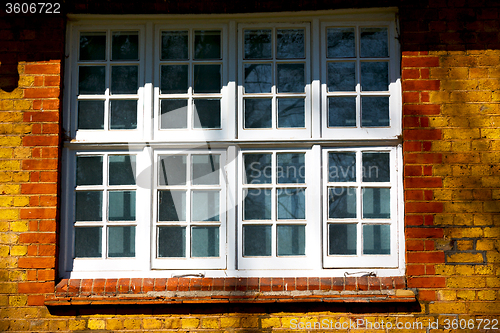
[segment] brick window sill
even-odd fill
[[[207,303],[279,303],[302,302],[359,302],[363,303],[376,302],[416,302],[416,295],[410,290],[406,290],[404,277],[346,277],[344,278],[170,278],[94,279],[64,279],[58,283],[54,294],[46,296],[45,305],[50,306],[89,305],[97,305],[158,304]]]

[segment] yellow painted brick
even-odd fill
[[[220,328],[219,327],[219,322],[217,318],[204,318],[201,323],[201,328],[216,329]]]
[[[471,146],[472,144],[472,150],[484,151],[488,151],[490,149],[490,145],[491,141],[487,140],[473,140]]]
[[[478,265],[474,267],[474,274],[477,275],[493,275],[495,272],[494,267],[491,265]]]
[[[449,141],[433,141],[431,146],[431,150],[434,151],[444,152],[445,151],[451,151],[451,149],[452,143]]]
[[[123,321],[123,325],[124,329],[136,329],[136,330],[141,328],[141,320],[139,319],[126,319]]]
[[[22,144],[22,140],[21,137],[17,136],[4,136],[0,137],[0,146],[5,147],[14,147],[19,146]]]
[[[17,295],[13,296],[9,296],[9,305],[12,306],[16,307],[21,306],[26,306],[27,304],[27,296],[25,295]]]
[[[143,328],[146,329],[158,329],[162,327],[162,321],[158,319],[150,318],[146,318],[144,319],[143,320]]]
[[[500,286],[500,277],[496,276],[497,277],[487,277],[486,280],[486,286],[489,288],[499,288]]]
[[[429,99],[431,103],[435,104],[448,103],[450,100],[450,92],[446,91],[432,91],[430,92],[429,93]]]
[[[470,213],[481,212],[482,210],[482,203],[480,202],[445,202],[444,205],[444,210],[445,212],[454,213]]]
[[[492,95],[491,91],[452,91],[450,94],[450,100],[448,101],[455,102],[478,102],[489,101],[492,99]]]
[[[8,196],[0,196],[0,207],[11,207],[13,205],[14,197]]]
[[[14,196],[13,199],[13,206],[16,207],[24,207],[29,205],[30,198],[26,196]]]
[[[455,269],[456,274],[458,275],[469,276],[474,274],[474,266],[470,265],[457,265]],[[482,261],[482,255],[481,257],[481,263]],[[451,259],[448,259],[448,263],[450,260]]]
[[[32,103],[30,100],[26,100],[22,99],[24,100],[15,100],[14,103],[14,110],[28,110],[32,109]]]
[[[459,191],[452,191],[452,200],[472,200],[473,198],[473,191],[471,190],[461,190]]]
[[[482,79],[476,80],[478,84],[478,89],[481,90],[489,90],[494,91],[500,89],[500,79],[490,78],[488,79]]]
[[[476,128],[460,128],[458,129],[442,129],[443,137],[444,140],[453,139],[458,139],[465,140],[476,139],[480,138],[482,133],[484,136],[483,132],[480,132],[480,129]]]
[[[0,112],[0,123],[7,123],[12,122],[12,123],[16,122],[20,122],[23,120],[23,116],[22,112],[18,111],[2,111],[4,112]]]
[[[14,124],[12,127],[12,133],[15,134],[27,134],[32,132],[32,125],[30,124]]]
[[[469,300],[467,301],[475,300],[476,296],[476,292],[473,290],[457,290],[456,295],[458,300]]]
[[[458,214],[454,216],[453,223],[456,226],[472,226],[473,224],[473,215],[471,214]]]
[[[2,220],[17,220],[19,216],[19,210],[17,209],[0,209],[0,215]]]
[[[28,173],[30,172],[13,172],[12,175],[12,181],[15,182],[25,182],[29,181],[30,174]]]
[[[11,92],[6,92],[1,89],[0,90],[0,99],[16,99],[23,98],[24,92],[23,94],[23,89],[19,88],[17,88]]]
[[[19,87],[29,87],[33,85],[34,81],[34,76],[24,75],[20,75],[18,83]]]
[[[105,329],[105,320],[101,319],[97,319],[91,318],[88,321],[88,328],[91,330],[100,330]]]
[[[447,301],[456,300],[457,296],[457,292],[454,290],[440,290],[437,292],[437,296],[438,300],[443,301]]]
[[[471,149],[471,141],[464,141],[460,140],[462,141],[453,141],[451,151],[458,152],[470,151]]]
[[[484,116],[481,116],[477,117],[471,117],[469,118],[469,122],[471,127],[488,127],[492,125],[492,118],[490,117]]]
[[[447,131],[451,132],[455,132],[460,131],[469,127],[470,127],[469,117],[459,116],[452,116],[454,117],[449,117],[449,126],[452,127],[456,127],[449,130]]]
[[[488,237],[499,238],[500,236],[500,228],[496,227],[495,228],[487,227],[485,228],[484,229],[484,237]]]
[[[6,221],[0,221],[0,232],[5,232],[9,231],[10,225],[10,223]]]
[[[27,158],[31,157],[31,148],[27,147],[16,147],[13,152],[13,156],[20,159]]]
[[[449,237],[450,238],[478,238],[483,237],[483,229],[481,228],[476,227],[472,228],[449,228],[444,230],[445,236]]]
[[[10,247],[6,245],[0,245],[0,257],[4,258],[9,256],[10,251]]]
[[[455,276],[447,278],[446,283],[447,287],[452,288],[482,288],[486,286],[486,278],[481,276],[481,277],[474,276],[458,277]]]
[[[488,68],[470,68],[469,73],[469,78],[488,78],[490,74]]]
[[[436,176],[447,176],[451,174],[452,174],[451,167],[451,165],[446,164],[443,164],[439,165],[433,165],[433,175]]]
[[[280,318],[276,317],[272,317],[270,318],[263,318],[261,321],[261,327],[264,328],[279,328],[281,327]]]
[[[429,311],[432,315],[432,313],[439,314],[456,314],[467,313],[466,304],[464,303],[458,303],[436,302],[438,303],[433,303],[429,304]]]
[[[178,318],[166,318],[164,321],[164,328],[169,329],[177,329],[181,328],[181,320]]]
[[[220,322],[221,328],[235,328],[240,327],[240,322],[241,318],[237,317],[233,317],[229,316],[230,317],[223,316],[225,317],[220,318]]]
[[[16,160],[0,160],[0,170],[20,170],[20,161]]]
[[[14,173],[7,171],[0,171],[0,183],[7,183],[12,181],[12,174]]]
[[[85,328],[86,324],[86,320],[82,320],[73,318],[70,320],[69,321],[69,330],[73,331],[82,330],[82,332]]]
[[[9,300],[9,296],[5,295],[0,295],[0,306],[4,307],[8,305]]]
[[[445,127],[449,126],[449,118],[447,117],[429,117],[429,126],[432,127],[436,128]]]
[[[458,240],[456,243],[456,247],[458,251],[474,250],[474,241],[470,240]]]
[[[13,155],[14,148],[0,148],[0,158],[11,158]]]
[[[200,324],[200,320],[196,318],[185,318],[181,319],[181,324],[182,328],[198,328]]]
[[[10,254],[13,256],[23,256],[27,254],[28,248],[27,246],[23,245],[19,245],[17,246],[12,246],[12,248],[10,250]]]
[[[498,314],[498,309],[500,309],[500,302],[477,302],[475,303],[471,303],[469,306],[469,314],[477,314],[481,313],[488,314]]]
[[[500,254],[497,249],[496,251],[487,251],[486,254],[486,259],[488,263],[500,263]]]
[[[9,111],[13,109],[13,100],[0,100],[0,111]]]
[[[489,108],[495,109],[491,104],[487,105],[471,104],[459,103],[461,104],[448,104],[450,100],[443,100],[444,103],[441,108],[441,115],[446,116],[448,115],[453,116],[457,116],[461,117],[465,114],[471,115],[476,114],[481,114]]]
[[[483,207],[484,205],[484,212],[491,213],[499,213],[500,211],[500,203],[497,201],[485,201]],[[494,197],[493,198],[494,200]]]
[[[7,244],[13,244],[17,243],[18,239],[18,235],[13,233],[3,233],[5,234],[0,234],[0,243]]]
[[[9,272],[9,281],[13,282],[15,281],[19,282],[20,281],[26,281],[27,277],[27,275],[26,271],[22,271],[16,270],[17,271],[13,271]]]
[[[497,299],[497,291],[495,290],[482,290],[478,291],[478,299],[484,301],[492,301]]]
[[[2,258],[2,260],[0,260],[0,269],[4,269],[13,268],[17,267],[17,258],[8,257],[6,258]]]
[[[17,283],[13,282],[0,282],[0,294],[15,294],[17,291]]]
[[[115,331],[122,330],[123,328],[123,320],[121,319],[117,319],[113,318],[111,319],[106,319],[106,329]]]
[[[241,318],[241,327],[246,328],[258,328],[259,326],[259,318],[257,317],[252,316],[249,316]]]
[[[447,190],[437,189],[433,191],[434,197],[435,200],[440,201],[448,201],[452,199],[452,194],[455,193],[451,190]],[[451,221],[452,223],[452,220]]]
[[[29,230],[29,228],[28,221],[13,221],[15,222],[11,222],[11,226],[10,228],[12,232],[25,232]]]
[[[496,91],[495,91],[491,93],[493,94],[492,95],[491,98],[492,102],[500,102],[500,92]]]
[[[472,177],[473,176],[483,176],[488,175],[491,171],[491,166],[487,165],[471,165],[470,168]]]
[[[469,68],[465,67],[453,67],[455,68],[450,68],[448,72],[448,76],[449,78],[462,79],[467,78],[469,75]]]
[[[437,225],[453,225],[454,223],[454,215],[437,215],[436,217],[435,215],[434,224]]]
[[[475,81],[477,80],[442,80],[440,85],[440,89],[443,90],[476,90],[478,87],[478,82]],[[466,78],[466,76],[464,77],[462,76],[461,78]]]
[[[482,128],[480,129],[481,133],[481,137],[483,138],[490,139],[500,139],[500,130],[495,128]]]

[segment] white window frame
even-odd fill
[[[404,274],[404,239],[401,135],[401,94],[399,78],[399,48],[396,38],[396,9],[369,9],[311,12],[220,15],[147,15],[130,16],[70,15],[67,32],[67,52],[63,126],[66,131],[63,153],[63,187],[60,264],[62,276],[74,278],[121,277],[161,277],[203,273],[206,277],[303,276],[342,276],[346,273],[373,271],[379,276],[396,276]],[[367,150],[391,150],[391,159],[398,169],[391,173],[391,187],[395,193],[391,198],[392,209],[398,209],[391,217],[391,254],[389,263],[383,255],[375,261],[365,256],[355,259],[327,255],[327,202],[325,172],[328,151],[359,151]],[[222,153],[220,170],[225,200],[222,204],[225,216],[221,221],[220,258],[184,260],[185,264],[176,259],[156,258],[155,230],[157,217],[156,192],[158,181],[157,156],[173,152]],[[243,180],[242,153],[249,152],[306,152],[307,174],[306,223],[306,254],[304,258],[263,257],[243,258],[242,238]],[[77,154],[101,154],[106,153],[137,154],[136,235],[136,257],[103,259],[73,258],[73,229],[74,199]],[[327,101],[326,52],[326,28],[340,26],[387,26],[389,32],[390,120],[391,128],[327,128]],[[248,29],[302,27],[306,28],[305,61],[306,91],[298,95],[305,97],[305,129],[243,129],[244,69],[243,48],[243,30]],[[221,105],[221,129],[159,130],[160,103],[160,66],[165,61],[160,61],[161,32],[165,30],[216,30],[222,30],[222,76]],[[137,130],[77,130],[77,99],[109,99],[109,73],[106,77],[108,90],[106,95],[78,97],[78,58],[80,31],[106,31],[108,50],[112,31],[139,31],[139,92],[134,98],[138,98]],[[108,73],[111,65],[108,51],[106,66]],[[278,115],[274,109],[273,120]]]
[[[267,23],[251,24],[247,23],[238,25],[238,79],[238,138],[243,140],[276,139],[285,139],[289,140],[311,138],[311,132],[312,112],[311,101],[311,79],[312,75],[311,70],[311,60],[310,24],[304,23]],[[266,129],[253,128],[249,129],[244,129],[244,100],[249,97],[252,98],[272,98],[272,128]],[[304,58],[298,59],[278,59],[276,56],[276,31],[279,29],[304,29],[305,54]],[[304,98],[305,128],[277,128],[277,118],[278,112],[276,99],[286,97]],[[244,59],[244,30],[270,29],[272,32],[272,58],[268,59]],[[303,93],[279,93],[277,90],[277,65],[283,63],[304,63],[305,89]],[[272,85],[270,93],[245,93],[244,82],[244,65],[247,63],[254,63],[271,64],[272,68]]]

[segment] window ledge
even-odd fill
[[[49,306],[129,304],[171,304],[194,303],[273,303],[308,302],[416,302],[416,297],[413,291],[405,289],[405,282],[403,277],[343,277],[339,278],[170,278],[118,279],[65,279],[58,283],[54,294],[46,297],[45,305]]]

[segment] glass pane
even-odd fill
[[[108,257],[135,257],[135,226],[125,226],[123,227],[109,227],[108,230],[109,233],[108,238]]]
[[[110,100],[110,129],[137,129],[137,100]]]
[[[299,189],[287,188],[285,189],[277,189],[277,200],[278,220],[284,220],[305,219],[305,189]]]
[[[104,129],[104,101],[97,101],[79,100],[78,103],[78,129]]]
[[[297,58],[305,58],[305,33],[304,29],[277,29],[277,58],[281,59],[288,58],[286,59]]]
[[[103,185],[103,156],[76,156],[76,174],[77,178],[76,183],[77,186],[86,185]]]
[[[188,106],[188,99],[162,99],[161,102],[161,114],[160,129],[174,129],[179,128],[183,129],[187,128]]]
[[[191,249],[191,253],[192,257],[219,257],[219,227],[193,227],[192,230]]]
[[[363,188],[363,206],[363,218],[370,219],[375,219],[379,218],[386,219],[390,218],[390,188]]]
[[[102,221],[102,191],[76,191],[75,214],[75,221]]]
[[[243,256],[271,256],[272,252],[271,246],[272,242],[271,237],[272,229],[271,231],[271,226],[257,226],[243,225]]]
[[[337,63],[328,63],[328,91],[355,91],[356,85],[355,66],[355,62],[339,62]]]
[[[135,185],[136,183],[135,177],[136,161],[136,155],[109,155],[109,185]]]
[[[356,127],[356,97],[329,97],[328,100],[328,127]]]
[[[245,121],[244,128],[272,128],[272,99],[244,99],[244,117],[245,115],[244,123]]]
[[[158,221],[186,221],[186,191],[180,190],[162,190],[158,192],[159,199],[158,216]]]
[[[277,64],[278,78],[278,93],[285,93],[294,92],[303,93],[305,90],[305,75],[304,64]]]
[[[328,228],[329,250],[328,255],[355,255],[357,252],[356,248],[357,246],[357,229],[355,224],[329,224]]]
[[[267,189],[248,189],[244,191],[244,220],[271,220],[271,190]]]
[[[80,35],[80,61],[93,60],[106,60],[106,54],[105,56],[106,48],[106,32],[85,32]]]
[[[214,31],[195,31],[194,46],[194,59],[221,59],[221,32],[216,30]]]
[[[75,221],[102,221],[102,191],[76,191],[75,214]]]
[[[138,66],[112,66],[111,75],[111,94],[137,94],[138,88]]]
[[[194,93],[220,93],[222,87],[221,80],[221,65],[211,65],[194,65]]]
[[[244,81],[245,89],[245,93],[270,93],[272,85],[272,68],[271,64],[245,64],[245,77]]]
[[[282,184],[293,183],[305,183],[305,153],[277,153],[277,182]]]
[[[364,127],[385,127],[389,126],[389,97],[363,97],[362,100],[361,125]]]
[[[277,251],[279,256],[305,255],[305,226],[301,225],[277,225],[277,241],[278,247]]]
[[[390,182],[390,152],[362,152],[362,160],[363,182]]]
[[[188,59],[188,31],[163,31],[162,34],[161,57],[161,60],[167,60]]]
[[[388,62],[361,62],[361,87],[363,91],[388,91]]]
[[[361,28],[361,57],[388,57],[388,33],[387,28]]]
[[[160,86],[161,94],[187,93],[189,85],[188,82],[188,65],[161,65],[161,79]]]
[[[114,32],[112,39],[112,60],[139,60],[138,49],[138,32]]]
[[[192,177],[192,185],[219,185],[220,155],[210,154],[205,155],[192,155],[192,166],[193,170]]]
[[[186,257],[186,227],[158,227],[158,257]]]
[[[186,185],[187,177],[186,162],[186,155],[166,155],[164,156],[159,156],[159,163],[158,167],[159,171],[159,185],[167,185],[171,186],[180,185]]]
[[[363,254],[390,254],[390,225],[363,225]]]
[[[219,221],[219,203],[220,191],[192,191],[192,212],[191,221]]]
[[[336,58],[355,57],[355,32],[354,28],[328,28],[327,31],[327,58]]]
[[[110,191],[108,195],[109,199],[108,208],[108,221],[135,221],[136,217],[136,191]]]
[[[101,252],[102,244],[102,227],[76,227],[75,230],[75,258],[98,258],[102,256],[102,250]]]
[[[356,218],[356,189],[347,187],[338,187],[334,188],[329,188],[329,218]]]
[[[305,102],[303,98],[278,98],[278,128],[305,128]]]
[[[352,152],[344,152],[340,153],[332,152],[329,155],[329,182],[356,182],[356,153]]]
[[[221,128],[221,122],[220,99],[211,99],[213,100],[205,99],[195,99],[194,102],[194,108],[193,112],[194,122],[194,128],[210,128],[217,129]]]
[[[244,49],[245,53],[244,58],[247,59],[268,59],[272,58],[272,41],[271,30],[245,30],[244,34],[244,38],[245,44]]]
[[[105,66],[79,66],[79,94],[90,94],[103,95],[105,92]]]
[[[245,184],[268,184],[272,183],[272,169],[271,162],[272,154],[258,154],[248,153],[244,155],[245,179]]]

